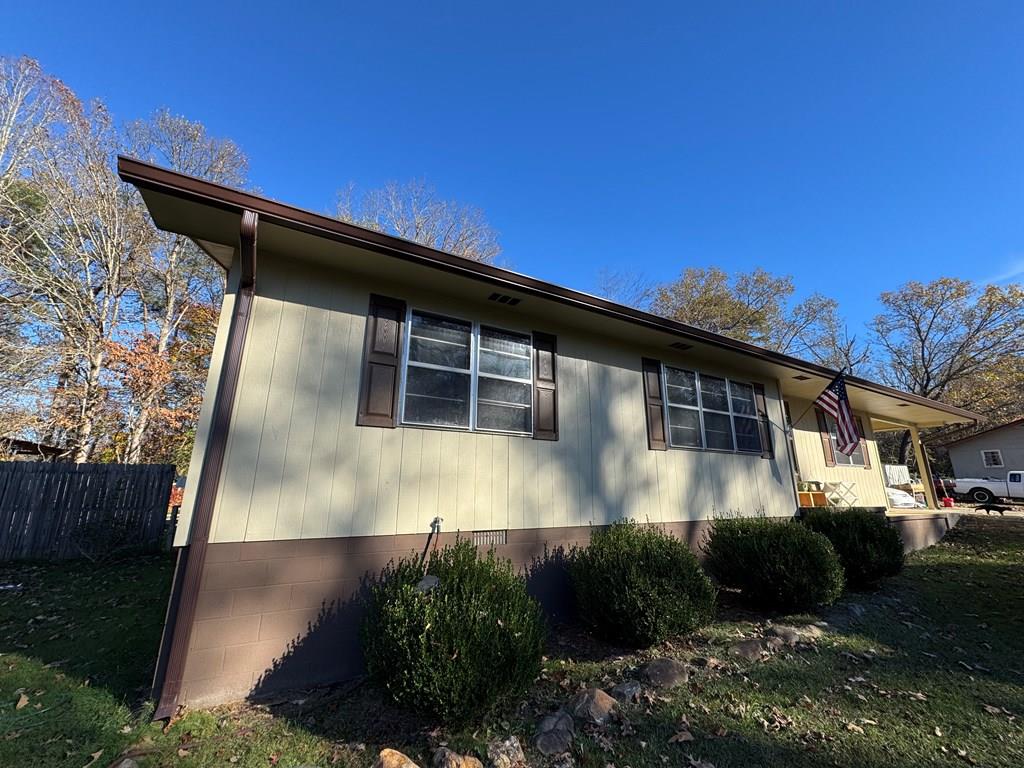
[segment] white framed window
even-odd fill
[[[1000,468],[1004,467],[1001,451],[997,449],[993,449],[991,450],[982,450],[981,453],[983,464],[986,468]]]
[[[669,446],[680,448],[699,448],[722,451],[760,454],[762,450],[761,433],[753,385],[690,370],[663,365],[664,398]]]
[[[404,352],[401,409],[401,423],[407,425],[531,435],[533,430],[533,347],[531,334],[502,329],[424,311],[409,309],[407,320],[408,333]]]
[[[830,415],[823,412],[822,415],[824,417],[830,439],[834,461],[837,466],[852,466],[865,467],[864,444],[863,439],[859,442],[852,455],[848,455],[838,450],[838,430],[836,420]],[[860,427],[859,423],[856,425],[859,433]]]

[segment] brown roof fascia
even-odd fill
[[[124,156],[118,156],[118,172],[121,179],[135,186],[237,213],[247,210],[258,212],[262,222],[278,225],[483,281],[649,328],[678,335],[779,365],[831,379],[839,374],[836,370],[704,330],[604,299],[502,268],[472,260],[389,235],[360,227],[323,215],[176,172]],[[933,408],[963,418],[978,420],[982,417],[972,412],[888,387],[859,377],[846,375],[848,385]]]

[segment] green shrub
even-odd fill
[[[795,612],[833,603],[843,590],[843,569],[829,540],[800,524],[760,518],[717,519],[704,546],[707,568],[724,586],[739,589],[745,600],[757,607],[786,612]]]
[[[589,547],[574,552],[570,562],[570,571],[580,617],[598,634],[612,641],[638,647],[647,647],[671,636],[690,632],[712,620],[717,592],[686,544],[656,528],[640,526],[628,520],[594,531]]]
[[[899,532],[889,524],[885,516],[865,509],[847,509],[841,510],[816,509],[808,510],[801,521],[810,529],[828,538],[836,552],[843,567],[847,584],[859,588],[872,586],[882,579],[899,573],[904,563],[903,543]]]
[[[424,575],[420,561],[415,555],[388,566],[373,585],[363,629],[364,652],[369,673],[380,682],[398,703],[457,724],[485,714],[498,701],[524,691],[540,672],[545,630],[541,608],[527,592],[524,579],[516,575],[510,562],[496,557],[492,551],[481,557],[473,543],[462,541],[431,554],[426,573],[438,577],[437,585],[426,591],[417,587]]]

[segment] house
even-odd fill
[[[979,432],[958,437],[953,434],[952,439],[938,439],[936,443],[947,447],[955,478],[980,478],[995,477],[1005,480],[1008,471],[1024,469],[1024,417],[998,426],[991,427]]]
[[[840,502],[886,510],[886,493],[874,435],[882,430],[910,429],[921,457],[917,428],[974,421],[969,412],[850,376],[847,386],[864,439],[852,458],[835,451],[834,424],[811,404],[836,371],[545,282],[122,157],[119,175],[139,189],[157,226],[191,237],[228,272],[228,282],[175,543],[180,552],[156,678],[159,718],[171,715],[178,704],[202,705],[278,689],[343,679],[360,671],[358,595],[362,580],[392,559],[465,536],[526,568],[531,589],[554,608],[566,589],[558,552],[589,540],[590,529],[625,517],[663,526],[696,547],[714,514],[793,516],[798,506],[797,485],[840,494]],[[947,528],[945,515],[898,518],[907,542],[930,541]]]

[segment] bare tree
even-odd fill
[[[213,333],[181,333],[185,317],[203,316],[215,325],[216,313],[195,314],[196,307],[219,307],[222,300],[224,276],[222,270],[188,238],[173,233],[154,232],[153,247],[140,256],[134,287],[139,299],[140,322],[143,330],[117,350],[120,371],[131,369],[127,408],[127,439],[124,460],[132,464],[143,459],[143,445],[154,414],[169,412],[163,409],[175,394],[179,400],[193,401],[190,390],[201,389],[206,380],[185,382],[170,375],[175,371],[169,357],[173,347],[178,358],[189,353],[181,345],[204,344]],[[156,163],[199,178],[236,187],[247,185],[248,159],[234,142],[210,136],[202,124],[162,109],[147,120],[133,121],[127,127],[127,151],[134,157]]]
[[[646,311],[650,311],[657,286],[643,274],[629,270],[623,270],[601,269],[598,274],[596,291],[598,295],[625,305]]]
[[[454,201],[440,199],[434,189],[422,181],[417,180],[404,183],[391,182],[380,188],[371,190],[358,196],[353,186],[339,194],[336,214],[338,218],[370,229],[391,234],[414,242],[477,261],[493,263],[501,252],[497,234],[479,208]]]
[[[59,117],[61,100],[66,90],[63,85],[43,72],[36,61],[26,57],[16,58],[0,57],[0,189],[22,177],[29,165],[30,158],[48,144],[50,131]]]
[[[871,323],[876,343],[883,357],[879,370],[879,376],[900,389],[931,398],[950,400],[965,408],[993,412],[1020,407],[1021,395],[1019,375],[1024,348],[1024,288],[1018,285],[977,287],[971,281],[953,278],[941,278],[926,284],[912,280],[894,291],[882,293],[880,300],[885,309]],[[899,449],[899,462],[906,463],[910,443],[908,434],[904,434]]]
[[[50,407],[50,421],[65,434],[74,461],[87,461],[92,454],[106,403],[103,378],[108,344],[116,338],[139,257],[151,246],[152,229],[138,198],[115,175],[112,162],[119,145],[117,132],[103,105],[96,102],[87,109],[64,88],[59,96],[60,130],[50,132],[50,141],[27,163],[22,179],[3,190],[0,202],[8,217],[8,225],[0,229],[0,272],[18,285],[35,304],[38,324],[55,332],[60,362]]]

